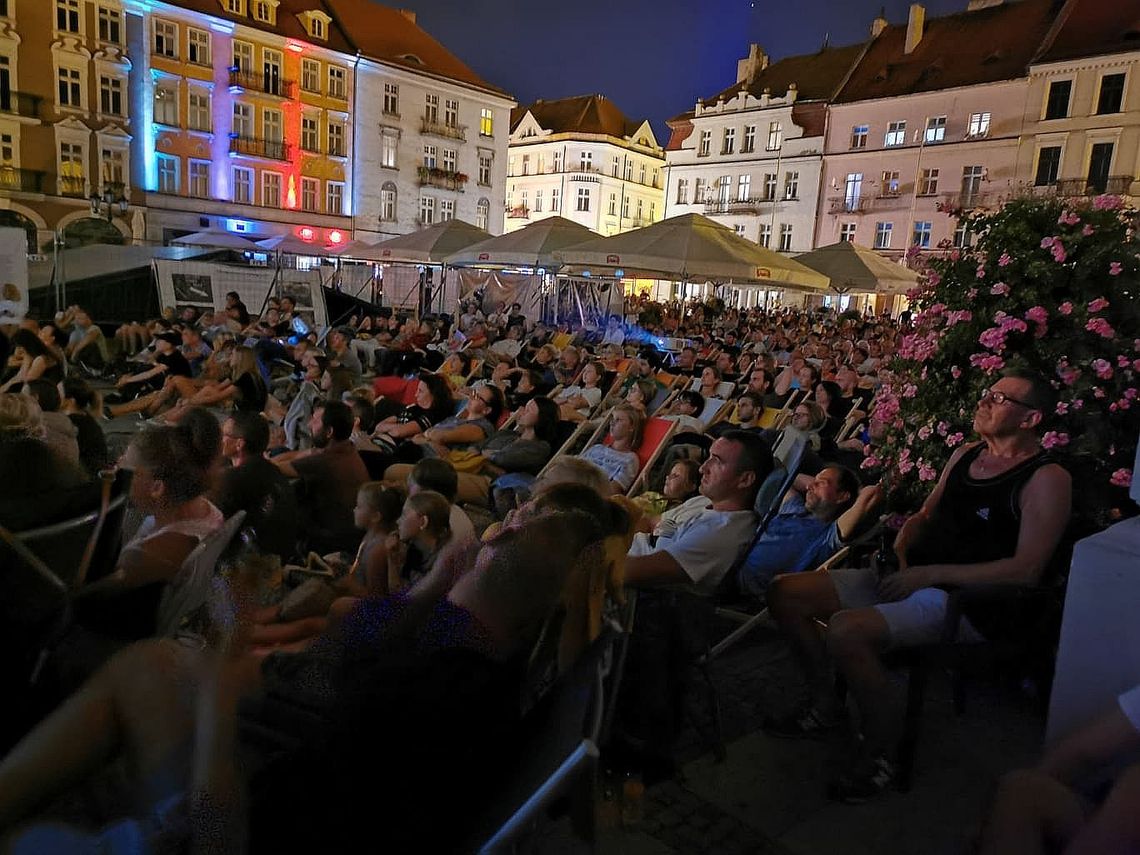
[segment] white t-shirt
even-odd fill
[[[518,340],[510,339],[502,339],[492,344],[490,349],[494,352],[510,359],[516,359],[522,348],[522,344]]]
[[[578,408],[577,411],[584,417],[588,417],[593,408],[597,406],[600,402],[602,397],[602,391],[599,387],[587,388],[579,386],[570,386],[563,390],[558,397],[559,402],[567,401],[580,395],[590,404],[584,408]]]
[[[581,458],[595,464],[604,471],[609,480],[614,481],[624,490],[628,490],[636,478],[640,470],[640,461],[636,453],[618,451],[609,446],[599,443],[588,448],[581,454]]]
[[[636,534],[628,554],[632,556],[646,555],[663,550],[676,560],[689,578],[693,588],[700,593],[713,594],[731,567],[747,547],[756,529],[757,519],[752,510],[730,511],[716,511],[708,507],[679,524],[674,533],[657,537],[655,543],[644,533]]]
[[[705,429],[705,424],[699,419],[691,415],[685,414],[659,416],[659,418],[676,422],[681,431],[703,433]]]

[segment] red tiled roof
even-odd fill
[[[632,136],[643,123],[627,118],[614,103],[601,94],[592,94],[548,101],[540,99],[532,104],[513,109],[511,116],[512,133],[528,111],[532,114],[542,128],[557,133],[577,133],[602,134],[620,138]]]
[[[797,86],[797,100],[830,100],[864,49],[864,43],[837,48],[826,47],[813,54],[788,57],[772,63],[760,72],[747,87],[750,93],[758,98],[766,88],[772,97],[783,97],[792,83]],[[740,91],[742,84],[738,83],[701,102],[706,105],[714,104],[720,99],[729,100]]]
[[[1140,50],[1140,0],[1069,0],[1060,15],[1050,39],[1036,61],[1047,62]]]
[[[909,55],[904,53],[907,23],[889,26],[875,39],[836,99],[838,104],[1008,80],[1026,75],[1029,63],[1043,42],[1057,12],[1056,0],[1008,1],[999,5],[926,20],[922,39]],[[1121,0],[1092,0],[1092,4],[1103,3],[1110,5]]]

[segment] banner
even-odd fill
[[[497,312],[500,304],[504,304],[508,309],[514,303],[520,304],[522,313],[531,323],[540,319],[542,307],[542,277],[536,274],[517,274],[498,271],[462,268],[457,270],[459,285],[458,293],[460,302],[475,299],[478,294],[482,294],[480,309],[486,314]]]
[[[6,227],[0,229],[0,325],[17,325],[25,319],[28,309],[28,249],[27,234],[23,229]]]

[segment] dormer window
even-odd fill
[[[221,0],[223,7],[228,13],[241,16],[245,16],[246,12],[246,0]]]
[[[276,26],[276,17],[278,0],[253,0],[252,9],[254,19],[258,22]]]
[[[327,40],[328,36],[328,26],[332,19],[325,12],[313,10],[300,13],[298,16],[310,37],[314,39]]]

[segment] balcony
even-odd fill
[[[1069,197],[1095,196],[1104,194],[1117,195],[1129,195],[1131,186],[1135,179],[1128,175],[1118,175],[1099,180],[1095,179],[1064,179],[1057,181],[1056,190],[1057,195]]]
[[[57,194],[61,196],[78,197],[86,197],[86,180],[84,176],[68,176],[58,175],[56,178]]]
[[[39,96],[11,91],[0,91],[0,113],[37,119],[40,117],[40,106],[43,99]]]
[[[451,139],[462,141],[466,141],[466,125],[451,125],[430,120],[426,117],[421,120],[421,133]]]
[[[530,209],[526,206],[506,206],[506,215],[507,219],[529,219]]]
[[[753,198],[745,200],[733,200],[705,202],[704,213],[708,215],[759,215],[771,212],[773,206],[781,202],[788,201],[782,198],[771,197],[767,198]]]
[[[949,211],[996,208],[1004,201],[997,193],[978,191],[969,192],[945,193],[937,204],[938,211]]]
[[[871,206],[876,210],[898,210],[910,207],[910,203],[901,192],[886,192],[878,196],[870,198]]]
[[[833,197],[828,199],[829,214],[859,214],[866,213],[870,208],[870,204],[871,200],[865,197],[855,197],[851,198],[843,197]]]
[[[229,85],[231,90],[235,89],[266,94],[286,99],[294,99],[296,92],[296,82],[283,79],[276,75],[260,73],[231,66],[229,70]]]
[[[290,147],[286,142],[249,137],[231,135],[229,150],[231,154],[264,158],[285,161],[290,160]]]
[[[593,166],[580,166],[568,168],[566,172],[569,181],[592,183],[600,183],[602,173],[600,169]]]
[[[419,166],[417,170],[417,176],[420,186],[429,186],[459,192],[463,192],[469,176],[465,173],[424,166]]]
[[[5,165],[0,167],[0,191],[36,193],[42,192],[44,172],[17,168]]]

